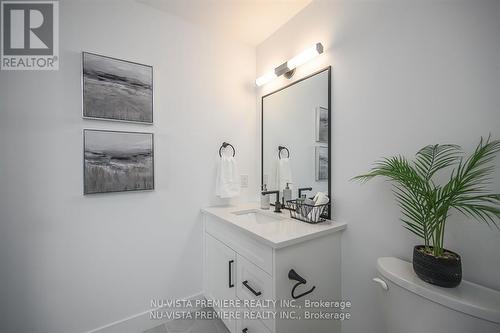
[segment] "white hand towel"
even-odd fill
[[[223,155],[219,160],[218,164],[216,180],[216,195],[222,198],[230,198],[234,197],[239,196],[240,192],[240,177],[238,169],[237,163],[234,157],[230,156],[230,157]]]
[[[280,158],[282,159],[278,159],[277,163],[276,172],[276,184],[277,188],[281,191],[286,187],[286,183],[293,183],[292,178],[291,163],[289,158]]]

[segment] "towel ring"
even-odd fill
[[[307,283],[308,282],[293,269],[290,269],[289,273],[288,274],[288,278],[297,282],[293,287],[291,291],[291,296],[293,299],[297,299],[307,295],[311,293],[315,290],[316,286],[314,286],[307,291],[297,295],[295,293],[296,288]]]
[[[281,158],[281,154],[282,150],[286,150],[288,159],[290,156],[290,154],[289,149],[283,146],[279,146],[278,149],[279,149],[278,156],[280,160]]]
[[[229,145],[232,148],[233,152],[233,158],[235,155],[235,150],[234,146],[229,143],[225,142],[224,141],[219,149],[219,156],[222,157],[222,151],[223,147],[224,149],[228,147]]]

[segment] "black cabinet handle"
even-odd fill
[[[242,282],[245,287],[249,290],[256,296],[260,296],[262,294],[259,290],[259,292],[255,291],[252,287],[249,286],[248,281],[249,280],[246,280]]]
[[[247,333],[248,332],[248,328],[244,328],[242,331],[243,333]]]
[[[229,281],[229,288],[233,288],[234,286],[234,284],[232,282],[232,265],[234,262],[234,260],[230,260],[228,263]]]

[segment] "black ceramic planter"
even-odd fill
[[[459,255],[449,250],[444,250],[453,255],[447,258],[435,257],[419,250],[425,247],[422,245],[414,246],[413,255],[413,267],[415,272],[419,278],[426,282],[443,287],[450,288],[458,286],[461,282],[462,276],[461,259]]]

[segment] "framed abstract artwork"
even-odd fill
[[[316,110],[316,119],[315,123],[316,127],[315,131],[316,135],[316,142],[321,143],[328,143],[329,121],[328,116],[329,118],[329,113],[327,108],[321,107],[317,107]]]
[[[108,131],[84,129],[84,194],[89,194],[115,192],[133,191],[154,190],[154,142],[153,133]]]
[[[152,66],[117,59],[86,52],[82,52],[82,113],[84,118],[133,122],[151,124],[153,123],[153,70]]]
[[[315,149],[315,159],[316,181],[327,181],[329,172],[328,169],[328,147],[320,146],[316,146]]]

